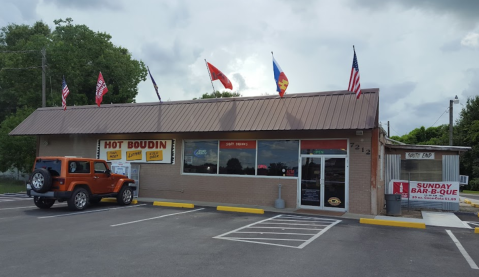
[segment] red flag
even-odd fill
[[[99,75],[96,88],[96,102],[99,108],[102,101],[104,93],[105,95],[108,91],[108,89],[101,73],[100,71]]]
[[[215,67],[209,63],[207,62],[208,67],[211,75],[211,79],[212,81],[216,80],[220,80],[224,87],[229,89],[232,90],[233,90],[232,84],[228,78],[219,70]]]

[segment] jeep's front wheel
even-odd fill
[[[55,201],[55,199],[49,199],[42,197],[35,196],[34,199],[34,203],[38,208],[43,209],[48,209],[52,207]]]
[[[119,193],[117,197],[117,203],[119,203],[121,205],[130,205],[133,199],[133,191],[130,187],[126,186],[123,186]]]
[[[84,210],[89,202],[89,194],[87,190],[83,188],[79,188],[75,189],[70,199],[68,199],[68,207],[72,210],[76,210],[76,211],[80,210]]]

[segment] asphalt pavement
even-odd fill
[[[33,201],[19,200],[0,202],[0,276],[242,276],[473,276],[479,273],[477,266],[479,262],[479,235],[469,229],[428,226],[426,230],[358,224],[358,220],[333,217],[285,214],[268,212],[262,215],[225,212],[220,212],[211,207],[198,207],[187,209],[156,207],[148,203],[122,207],[112,203],[101,203],[83,212],[71,212],[64,203],[56,204],[49,210],[40,210],[33,205]]]

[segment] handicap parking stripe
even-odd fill
[[[270,245],[302,249],[341,221],[332,219],[314,217],[287,215],[277,215],[277,216],[256,222],[226,233],[219,235],[213,238],[219,239],[236,241],[253,243]],[[252,238],[250,235],[256,235]],[[273,240],[277,243],[272,243]]]

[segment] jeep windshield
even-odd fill
[[[62,162],[59,160],[48,160],[38,159],[35,164],[35,169],[43,168],[48,170],[52,176],[60,176]]]

